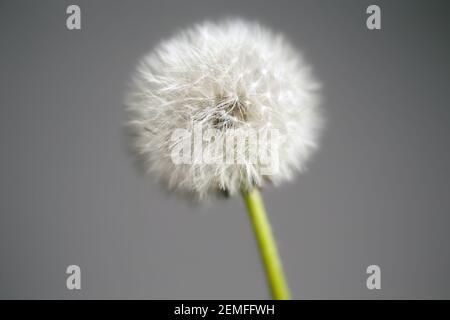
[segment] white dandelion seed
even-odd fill
[[[207,22],[181,32],[170,39],[162,42],[151,52],[142,58],[133,76],[126,102],[129,118],[129,125],[133,132],[133,148],[148,171],[153,171],[172,188],[194,193],[201,198],[212,191],[224,190],[232,194],[241,189],[250,189],[254,186],[260,187],[269,182],[278,183],[292,178],[294,173],[303,169],[307,161],[316,149],[323,123],[319,105],[319,85],[312,76],[309,67],[298,52],[281,36],[257,24],[238,20],[228,20],[217,24]],[[258,133],[276,129],[281,136],[277,148],[278,160],[276,172],[265,175],[261,161],[250,161],[253,152],[268,153],[269,144],[259,143],[256,148],[251,148],[254,141],[250,141],[244,151],[234,154],[234,164],[219,160],[215,163],[197,161],[181,164],[173,163],[172,154],[179,142],[171,140],[175,130],[182,129],[192,132],[197,124],[204,130],[212,129],[219,133],[214,140],[202,140],[201,150],[222,149],[228,139],[238,138],[244,130],[251,129]]]

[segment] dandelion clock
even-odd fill
[[[318,101],[318,84],[312,76],[309,67],[298,52],[281,36],[256,23],[251,23],[241,20],[228,20],[220,23],[207,22],[182,31],[160,44],[152,51],[141,59],[134,73],[126,100],[128,119],[127,124],[132,133],[132,148],[147,171],[160,178],[172,190],[189,194],[201,201],[216,192],[223,192],[230,195],[241,194],[247,207],[265,269],[270,290],[274,299],[289,299],[289,291],[275,243],[259,190],[268,185],[277,185],[294,177],[295,173],[301,171],[316,149],[323,124]]]

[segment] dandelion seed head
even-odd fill
[[[269,182],[277,184],[292,178],[295,172],[301,171],[316,149],[323,126],[323,121],[319,106],[319,85],[300,53],[281,36],[258,24],[239,20],[227,20],[217,23],[206,22],[180,32],[170,39],[163,41],[153,50],[141,59],[133,75],[126,101],[128,116],[128,126],[133,133],[132,147],[147,171],[156,173],[171,188],[193,193],[201,198],[214,191],[220,190],[233,194],[241,189],[248,189],[254,186],[260,187]],[[243,130],[251,130],[258,134],[275,128],[279,131],[280,139],[276,149],[278,160],[276,171],[269,174],[264,174],[263,164],[259,159],[259,153],[270,152],[268,144],[248,139],[243,151],[235,152],[232,163],[219,161],[221,156],[230,150],[226,149],[227,140],[233,151],[237,150],[233,139],[241,137]],[[174,131],[180,128],[192,133],[200,125],[204,133],[208,128],[215,131],[214,139],[201,139],[201,150],[221,150],[210,163],[201,162],[202,155],[195,152],[193,143],[173,140]],[[190,147],[192,163],[173,163],[173,153],[180,143]]]

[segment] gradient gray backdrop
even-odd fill
[[[450,6],[443,1],[210,1],[0,1],[0,298],[150,298],[233,298],[268,298],[265,281],[244,206],[239,197],[197,207],[176,196],[168,195],[152,177],[140,177],[125,150],[121,126],[124,119],[122,102],[126,83],[139,57],[164,38],[181,28],[203,20],[233,15],[257,20],[283,33],[304,52],[324,86],[325,107],[329,124],[322,147],[306,173],[290,184],[264,191],[268,209],[279,244],[294,298],[450,298],[449,212],[450,208],[450,119],[449,94],[450,67],[449,22]],[[368,31],[365,25],[365,9],[371,3],[382,7],[382,31]],[[82,31],[68,31],[65,25],[67,5],[79,4],[82,11]],[[82,268],[82,291],[67,291],[65,268],[75,263]],[[382,272],[382,289],[370,291],[366,288],[366,266],[378,264]]]

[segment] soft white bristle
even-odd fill
[[[292,178],[294,172],[301,170],[316,148],[323,121],[318,105],[318,84],[311,76],[310,69],[298,52],[279,35],[255,23],[250,23],[240,20],[228,20],[217,24],[207,22],[186,30],[163,42],[141,60],[136,71],[126,100],[130,128],[134,131],[133,147],[148,171],[153,171],[173,188],[194,193],[201,197],[212,191],[224,190],[232,194],[242,188],[247,189],[253,186],[261,186],[268,181],[276,183]],[[211,129],[218,133],[213,140],[202,139],[202,150],[210,150],[224,146],[227,139],[242,136],[242,130],[250,129],[259,132],[277,129],[281,138],[277,146],[278,162],[274,172],[265,175],[261,162],[248,161],[248,151],[257,150],[248,147],[235,155],[235,163],[209,163],[199,162],[176,164],[173,160],[173,151],[177,143],[172,138],[176,129],[184,129],[193,132],[195,127],[200,125],[205,130]],[[258,143],[258,152],[269,152],[266,145]],[[257,143],[252,140],[249,144]]]

